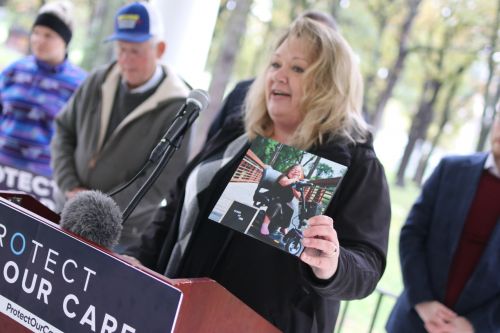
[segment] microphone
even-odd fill
[[[122,228],[122,221],[120,209],[113,199],[101,192],[92,190],[79,192],[71,199],[66,202],[61,213],[61,219],[60,224],[63,229],[70,231],[105,248],[110,249],[117,244],[121,234]]]
[[[155,163],[161,158],[168,145],[172,145],[177,149],[187,129],[188,129],[198,116],[200,111],[206,109],[209,103],[209,97],[206,91],[199,89],[194,89],[189,94],[185,102],[177,114],[169,128],[160,141],[150,154],[149,161]]]
[[[209,102],[209,97],[207,92],[201,89],[193,89],[189,94],[187,98],[186,103],[188,105],[193,105],[199,109],[197,110],[202,110],[206,108],[208,106]]]
[[[114,196],[125,189],[146,172],[147,168],[157,163],[165,154],[165,153],[169,148],[177,150],[180,146],[181,141],[186,131],[198,116],[199,112],[207,108],[209,101],[208,93],[206,91],[199,89],[194,89],[189,94],[185,102],[180,109],[166,132],[151,152],[147,160],[133,178],[108,193],[109,196]],[[127,210],[124,212],[128,214]]]
[[[187,130],[198,116],[200,111],[206,108],[209,103],[208,93],[200,89],[195,89],[190,92],[184,104],[177,114],[174,120],[160,141],[151,153],[148,162],[153,164],[157,164],[155,168],[149,177],[144,183],[123,211],[122,218],[124,223],[128,218],[140,201],[152,186],[170,160],[176,150],[178,149]]]

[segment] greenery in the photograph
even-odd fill
[[[277,171],[284,172],[293,165],[300,164],[304,168],[305,178],[312,180],[330,178],[342,176],[344,174],[339,173],[330,165],[328,161],[317,156],[289,146],[281,144],[276,141],[261,137],[257,137],[252,146],[253,151],[261,159],[263,163],[271,166]]]

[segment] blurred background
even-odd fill
[[[273,36],[307,8],[324,11],[334,16],[342,33],[354,49],[364,76],[365,90],[363,113],[373,128],[376,150],[385,167],[390,184],[393,214],[387,268],[379,287],[384,293],[378,292],[364,300],[350,302],[338,332],[384,332],[383,326],[394,301],[392,295],[397,295],[402,288],[397,247],[400,228],[408,211],[419,192],[419,187],[444,154],[465,154],[488,149],[488,136],[494,115],[498,111],[500,90],[500,51],[499,44],[500,0],[236,0],[194,0],[184,1],[154,0],[162,12],[169,48],[164,62],[171,62],[192,87],[209,90],[212,101],[208,111],[201,114],[198,133],[204,133],[226,93],[240,80],[256,76],[274,42]],[[101,41],[112,32],[114,15],[118,7],[130,1],[110,0],[104,1],[74,0],[76,24],[69,54],[70,60],[89,71],[113,59],[113,47]],[[23,0],[0,0],[0,69],[29,52],[29,35],[33,21],[40,6],[49,1]],[[381,304],[377,319],[372,322],[377,303]],[[191,35],[179,34],[187,30]]]

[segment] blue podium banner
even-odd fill
[[[52,225],[37,216],[0,199],[0,312],[34,332],[52,333],[67,332],[75,333],[84,332],[113,332],[126,333],[173,332],[183,293],[167,283],[128,265],[106,252],[92,246],[60,230],[57,225]]]
[[[55,210],[55,203],[53,198],[56,185],[52,179],[41,175],[35,174],[29,171],[20,169],[6,165],[0,165],[0,190],[15,191],[20,191],[31,195],[51,210]]]

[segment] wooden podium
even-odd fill
[[[138,269],[150,277],[152,283],[159,280],[181,291],[182,299],[178,308],[176,319],[173,325],[173,330],[169,327],[165,327],[165,332],[187,333],[200,332],[279,332],[279,330],[246,305],[215,281],[208,278],[184,279],[169,279],[146,268],[134,266],[124,260],[119,256],[81,238],[79,243],[83,242],[95,249],[98,249],[102,256],[115,258],[114,262],[126,269],[133,270]],[[33,214],[41,217],[40,222],[34,221],[34,223],[51,223],[51,227],[59,230],[68,235],[76,236],[63,230],[58,226],[59,216],[40,203],[29,195],[17,192],[0,192],[0,205],[12,207],[13,210],[17,210],[21,207]],[[19,333],[32,332],[32,331],[0,311],[0,332]],[[144,320],[148,320],[148,314],[144,313]],[[55,326],[59,325],[55,322],[50,322]],[[0,223],[4,217],[0,215]],[[0,298],[4,292],[0,290]],[[120,333],[120,328],[115,330]],[[89,328],[88,332],[92,332]]]

